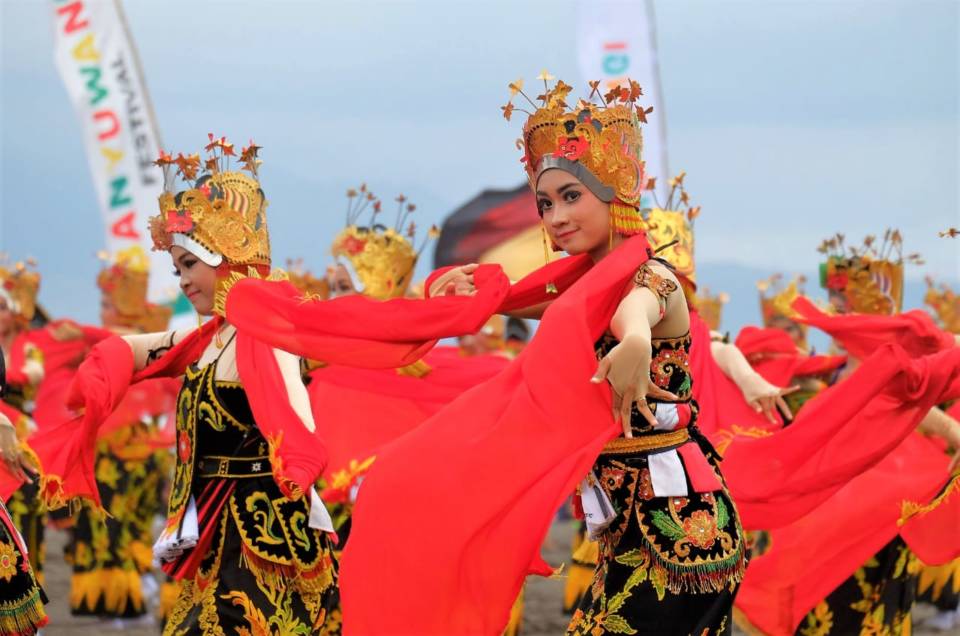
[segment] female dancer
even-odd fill
[[[81,368],[70,400],[85,409],[82,418],[35,440],[44,470],[44,491],[49,501],[76,494],[97,500],[96,484],[91,481],[92,448],[97,430],[131,384],[151,377],[185,377],[177,401],[176,443],[177,461],[169,499],[167,527],[153,548],[165,571],[184,583],[164,629],[165,634],[312,633],[322,629],[336,589],[337,568],[326,531],[333,528],[313,485],[323,468],[325,451],[317,438],[298,359],[238,333],[224,320],[223,301],[229,288],[244,276],[265,277],[270,273],[270,248],[265,214],[267,202],[257,180],[257,146],[245,147],[239,158],[249,173],[228,170],[227,161],[236,154],[228,140],[211,136],[210,157],[200,178],[200,156],[161,156],[157,163],[165,168],[165,191],[160,200],[160,214],[150,220],[155,249],[169,251],[183,291],[201,317],[214,317],[196,330],[113,337],[97,346]],[[174,170],[196,186],[174,193]]]
[[[548,267],[515,286],[501,310],[543,318],[537,335],[517,361],[495,380],[463,397],[378,457],[359,493],[351,542],[345,552],[344,605],[346,626],[361,633],[401,633],[405,628],[420,633],[494,633],[505,624],[508,608],[526,570],[545,571],[534,553],[555,507],[594,464],[582,494],[592,494],[609,515],[592,529],[601,539],[601,556],[593,584],[570,623],[568,633],[729,633],[734,595],[745,568],[745,549],[736,509],[725,491],[711,447],[696,429],[697,406],[691,399],[687,305],[676,277],[665,264],[650,259],[638,207],[646,180],[640,160],[641,138],[638,118],[647,114],[633,103],[641,92],[635,83],[609,91],[602,105],[581,100],[572,111],[564,104],[571,88],[560,81],[546,92],[524,127],[524,161],[543,221],[545,240],[575,257]],[[371,615],[374,598],[390,580],[369,581],[372,565],[394,545],[373,528],[374,515],[388,513],[389,489],[404,486],[410,478],[423,485],[419,493],[430,505],[435,554],[462,565],[459,574],[439,565],[416,576],[419,595],[429,586],[432,608],[427,615],[408,594],[402,600],[408,609]],[[483,292],[480,267],[435,276],[429,286],[433,294]],[[495,574],[481,562],[484,555],[504,552],[500,541],[509,541],[517,554],[501,557],[495,565],[509,575]],[[445,428],[460,417],[471,433],[464,442]],[[444,511],[467,498],[470,511],[448,518]],[[471,469],[486,485],[483,492],[469,486]],[[592,387],[584,370],[591,357],[594,361]],[[611,384],[613,405],[598,385]],[[413,454],[423,459],[416,470],[408,465]],[[431,595],[433,590],[446,582],[454,588]],[[472,605],[482,589],[485,608]],[[510,90],[523,93],[518,82]]]

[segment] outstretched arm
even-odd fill
[[[787,388],[778,387],[768,382],[753,369],[743,354],[735,345],[714,340],[710,344],[713,357],[724,374],[738,386],[746,402],[759,413],[763,413],[771,423],[777,423],[774,413],[777,407],[790,419],[794,417],[783,397],[799,389],[797,385]]]

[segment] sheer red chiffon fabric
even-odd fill
[[[465,391],[492,378],[509,364],[509,360],[500,355],[462,356],[456,347],[436,347],[422,359],[431,367],[429,373],[423,377],[404,375],[392,369],[360,369],[339,365],[320,368],[310,373],[309,393],[318,435],[327,445],[329,461],[324,474],[328,478],[338,471],[347,468],[351,461],[361,462],[374,455],[380,447],[413,429]]]
[[[131,385],[150,379],[180,377],[188,365],[195,363],[212,340],[214,332],[224,323],[216,318],[190,334],[157,361],[135,374],[132,350],[120,337],[111,337],[96,345],[81,366],[71,385],[66,404],[78,414],[34,435],[30,442],[40,459],[42,468],[42,495],[54,508],[75,497],[82,497],[100,504],[94,473],[95,443],[102,427],[121,404]],[[287,496],[298,497],[312,487],[326,462],[326,454],[320,439],[305,428],[285,397],[286,391],[272,348],[244,334],[237,334],[237,366],[257,424],[270,444],[271,462],[275,480]]]

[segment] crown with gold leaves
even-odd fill
[[[97,278],[97,284],[103,294],[109,298],[115,309],[118,321],[116,325],[106,325],[136,329],[146,332],[164,331],[167,327],[172,313],[172,308],[151,303],[147,300],[149,276],[149,259],[140,246],[132,246],[111,256],[105,252],[97,254],[105,264]]]
[[[722,313],[723,307],[729,300],[729,296],[722,292],[715,295],[710,293],[708,289],[698,289],[695,295],[694,303],[698,313],[703,319],[710,329],[715,331],[719,330],[722,318]]]
[[[597,80],[589,82],[591,91],[587,98],[579,100],[571,110],[565,102],[573,88],[559,80],[551,88],[549,82],[555,78],[544,70],[537,79],[544,82],[544,93],[538,96],[539,106],[524,93],[522,79],[509,84],[511,99],[502,109],[505,119],[510,120],[515,107],[512,100],[518,93],[534,108],[533,112],[517,108],[529,116],[523,128],[523,138],[517,142],[524,152],[523,160],[530,185],[534,190],[540,174],[549,168],[560,168],[574,175],[601,200],[609,204],[614,230],[627,235],[639,233],[643,228],[639,210],[641,196],[647,182],[644,164],[641,159],[642,147],[641,123],[653,109],[635,105],[642,92],[640,85],[631,79],[625,87],[615,82],[604,95]],[[597,97],[600,103],[592,102]]]
[[[796,276],[788,283],[784,284],[784,279],[782,274],[777,273],[764,280],[757,282],[762,319],[764,327],[782,329],[788,325],[796,326],[799,330],[802,341],[801,345],[805,348],[808,326],[795,320],[797,314],[792,307],[793,302],[803,294],[802,287],[807,279],[801,275]]]
[[[250,142],[237,159],[246,172],[230,171],[230,157],[236,157],[233,144],[224,137],[216,138],[211,133],[205,149],[209,156],[201,166],[200,154],[173,156],[162,151],[155,164],[164,169],[164,191],[159,200],[160,213],[149,220],[155,250],[165,251],[189,238],[183,247],[201,252],[197,256],[212,266],[219,265],[218,259],[233,265],[270,265],[270,247],[266,216],[267,202],[258,180],[258,169],[261,162],[257,157],[260,147]],[[176,193],[175,182],[178,175],[193,187]]]
[[[307,297],[314,299],[325,300],[330,297],[330,284],[326,277],[319,278],[315,276],[308,270],[304,267],[302,259],[290,260],[288,258],[286,271],[289,282],[292,284]]]
[[[817,250],[828,258],[820,267],[820,284],[824,288],[843,297],[846,301],[845,311],[869,314],[888,315],[899,313],[902,307],[904,278],[904,262],[923,264],[920,254],[910,254],[904,257],[902,253],[902,236],[898,230],[887,229],[879,245],[875,236],[867,236],[860,247],[846,245],[844,235],[838,234],[822,242]]]
[[[36,262],[29,258],[26,262],[21,261],[11,264],[6,264],[6,260],[4,256],[0,261],[0,298],[4,299],[9,309],[24,322],[29,322],[33,319],[36,312],[36,300],[40,283],[40,274],[35,270]]]
[[[960,296],[947,285],[943,284],[936,286],[932,278],[926,277],[928,288],[923,301],[934,311],[944,329],[956,334],[960,334]]]
[[[669,180],[670,190],[666,201],[661,205],[656,196],[654,179],[650,179],[647,186],[656,204],[655,208],[644,210],[648,240],[658,256],[663,258],[673,266],[676,272],[695,285],[694,235],[693,228],[694,221],[700,214],[701,206],[692,206],[687,192],[684,187],[685,171]]]
[[[398,205],[394,226],[386,226],[378,222],[382,211],[382,203],[364,184],[358,189],[351,189],[347,191],[348,203],[346,217],[346,226],[333,241],[331,251],[335,258],[343,257],[349,261],[363,286],[363,294],[376,299],[385,300],[404,296],[410,284],[417,261],[427,242],[439,236],[439,228],[432,226],[418,249],[414,245],[417,227],[412,221],[402,230],[417,207],[400,194],[395,200]],[[365,225],[359,225],[360,217],[370,212],[369,222]]]

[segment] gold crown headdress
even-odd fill
[[[723,306],[729,301],[729,296],[722,292],[715,295],[711,294],[707,288],[696,291],[694,302],[697,311],[711,330],[718,331],[721,323]]]
[[[33,319],[36,312],[36,300],[40,283],[40,274],[35,270],[36,262],[29,258],[26,262],[19,261],[13,264],[5,264],[5,257],[0,264],[0,296],[6,301],[8,308],[24,322],[29,322]]]
[[[324,300],[330,298],[330,284],[326,277],[317,278],[310,271],[305,268],[302,259],[292,260],[288,259],[286,272],[290,283],[292,284],[308,298]]]
[[[801,288],[807,279],[801,275],[796,276],[784,286],[782,274],[777,273],[764,280],[758,281],[756,285],[759,293],[762,318],[765,327],[776,326],[772,323],[778,318],[794,319],[796,313],[792,308],[792,303],[803,294]]]
[[[364,184],[358,189],[351,189],[347,191],[348,202],[345,228],[333,241],[331,249],[333,257],[343,257],[348,260],[363,286],[363,294],[381,300],[402,297],[410,284],[417,261],[428,241],[439,237],[439,228],[432,226],[418,249],[414,247],[417,226],[411,221],[404,232],[403,228],[416,208],[402,193],[395,199],[398,205],[395,223],[391,228],[377,222],[382,210],[382,204]],[[370,210],[370,219],[366,226],[359,225],[360,216]]]
[[[931,277],[926,277],[928,288],[923,301],[933,310],[939,319],[944,329],[956,334],[960,334],[960,296],[947,285],[942,283],[938,288]]]
[[[591,91],[587,98],[579,100],[572,110],[565,101],[573,88],[559,80],[552,88],[547,83],[555,78],[544,70],[538,78],[544,82],[544,93],[538,96],[539,106],[524,93],[522,79],[510,84],[511,100],[502,109],[504,117],[509,121],[515,108],[512,99],[519,93],[533,106],[534,112],[517,109],[530,115],[523,126],[523,137],[517,142],[525,154],[522,158],[531,188],[535,189],[540,174],[549,168],[560,168],[574,175],[599,199],[609,204],[613,229],[622,234],[636,234],[643,230],[639,209],[641,196],[647,182],[642,155],[642,137],[640,124],[653,109],[635,105],[642,92],[640,85],[631,79],[626,87],[616,84],[602,97],[598,81],[589,82]],[[600,104],[591,101],[595,96],[602,99]]]
[[[792,303],[803,294],[802,287],[807,279],[801,275],[795,276],[789,283],[783,284],[783,274],[776,273],[765,280],[757,282],[763,326],[769,328],[783,328],[787,325],[794,325],[798,328],[802,342],[800,344],[805,348],[808,325],[796,322],[795,318],[797,314],[792,307]]]
[[[162,331],[166,329],[172,314],[172,308],[151,303],[147,299],[149,276],[149,259],[140,246],[133,246],[127,249],[118,251],[112,258],[104,251],[98,255],[106,264],[97,277],[97,284],[104,295],[108,297],[116,310],[118,324],[109,326],[120,326],[150,332]]]
[[[902,236],[898,230],[887,229],[879,246],[875,236],[867,236],[860,247],[846,246],[844,234],[838,234],[822,242],[817,251],[828,258],[820,267],[820,285],[829,291],[841,295],[846,301],[845,311],[870,314],[889,315],[899,313],[902,307],[905,262],[923,264],[920,254],[910,254],[904,257],[902,253]]]
[[[657,207],[645,211],[646,231],[649,242],[659,257],[663,258],[673,266],[676,272],[684,277],[692,284],[696,284],[695,270],[693,225],[701,210],[700,206],[691,206],[689,196],[684,186],[685,172],[681,171],[677,176],[669,180],[670,192],[663,206],[656,199],[654,179],[650,179],[647,187],[651,192]]]
[[[165,251],[178,244],[188,249],[209,265],[218,267],[224,259],[229,265],[270,265],[270,247],[266,216],[267,201],[258,181],[258,169],[261,162],[257,157],[260,148],[252,142],[242,150],[238,160],[247,173],[229,170],[230,157],[235,157],[234,146],[224,137],[217,138],[210,134],[205,150],[210,154],[203,164],[203,173],[197,178],[201,170],[200,154],[172,156],[163,152],[155,163],[164,169],[164,191],[159,200],[160,214],[150,219],[150,228],[155,250]],[[192,188],[175,193],[175,179],[178,175],[191,184]]]

